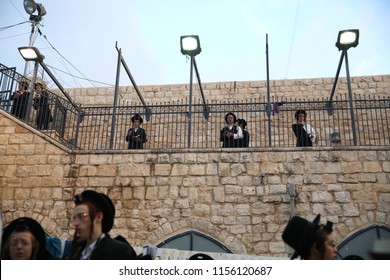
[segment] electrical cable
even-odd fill
[[[296,31],[299,15],[301,4],[301,0],[298,0],[297,6],[295,14],[293,29],[290,45],[288,57],[287,62],[286,71],[284,79],[287,79],[290,65],[291,57],[292,55],[294,42]]]
[[[24,24],[29,22],[30,21],[26,21],[22,22],[8,26],[2,27],[0,27],[0,32],[13,27]]]

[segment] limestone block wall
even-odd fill
[[[277,80],[270,80],[270,95],[281,99],[294,98],[329,98],[334,82],[334,77],[327,78],[305,79]],[[267,96],[267,83],[263,80],[258,81],[238,81],[207,83],[203,83],[202,87],[205,97],[209,101],[239,101],[254,98],[263,98]],[[189,88],[189,84],[174,84],[170,85],[162,85],[140,86],[139,87],[145,101],[150,104],[154,103],[167,102],[181,100],[188,98]],[[377,76],[371,76],[351,77],[351,86],[353,94],[359,94],[367,96],[390,96],[390,75],[379,75]],[[68,89],[69,94],[74,98],[75,102],[84,106],[99,105],[112,105],[114,100],[114,95],[115,91],[114,87],[102,87],[100,88],[90,88]],[[140,102],[139,98],[133,86],[120,86],[119,101],[131,104],[135,102]],[[345,77],[339,77],[334,97],[335,98],[339,95],[347,93],[347,82]],[[194,83],[193,93],[193,97],[201,99],[198,83]]]
[[[149,244],[156,245],[170,237],[188,230],[198,231],[219,241],[235,253],[257,255],[286,256],[289,250],[281,239],[281,234],[291,214],[288,186],[295,185],[296,191],[293,201],[295,214],[311,219],[319,212],[323,215],[322,221],[330,220],[335,223],[335,241],[340,242],[358,230],[373,224],[383,224],[390,226],[390,147],[302,148],[254,149],[162,150],[99,152],[70,151],[39,132],[30,129],[14,118],[0,111],[0,166],[1,208],[4,224],[19,216],[29,216],[38,219],[48,233],[63,238],[70,238],[74,232],[70,227],[74,195],[89,187],[108,194],[114,202],[116,209],[116,219],[112,233],[124,235],[134,246]]]

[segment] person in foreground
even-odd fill
[[[301,255],[301,259],[308,260],[336,260],[337,249],[333,237],[332,232],[333,223],[329,221],[325,225],[319,224],[320,218],[320,214],[318,214],[313,222],[307,221],[306,219],[296,216],[292,217],[286,227],[282,235],[283,241],[296,250],[290,259],[294,259]]]
[[[27,217],[23,217],[14,220],[4,229],[2,239],[3,246],[1,252],[1,260],[50,260],[54,258],[46,249],[45,232],[41,225],[34,219]]]
[[[111,200],[107,195],[91,190],[86,190],[80,194],[75,196],[75,202],[76,206],[74,210],[73,219],[75,230],[72,250],[65,259],[82,260],[130,260],[137,259],[137,255],[131,245],[114,239],[110,237],[109,232],[112,228],[114,222],[115,208]]]

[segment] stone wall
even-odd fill
[[[390,147],[353,147],[254,149],[162,150],[87,152],[80,151],[72,152],[38,131],[33,130],[6,113],[0,111],[0,167],[1,207],[4,223],[21,216],[29,216],[38,219],[48,233],[63,238],[71,237],[73,233],[69,223],[73,207],[73,196],[86,188],[90,188],[107,193],[115,203],[116,217],[113,234],[123,234],[133,245],[156,244],[170,237],[188,230],[195,230],[210,236],[219,241],[235,253],[277,256],[286,256],[289,250],[281,239],[281,234],[290,216],[290,198],[287,186],[295,184],[294,213],[312,220],[317,213],[323,214],[322,222],[329,220],[335,223],[335,238],[338,243],[358,230],[373,224],[384,224],[390,227]]]
[[[334,77],[330,78],[304,79],[278,80],[270,80],[270,96],[282,99],[293,98],[329,98],[334,82]],[[202,83],[202,87],[206,99],[210,101],[240,101],[245,99],[258,98],[263,98],[267,96],[267,86],[266,81],[233,81],[229,82]],[[168,85],[139,86],[140,91],[146,102],[150,104],[155,103],[175,101],[188,98],[189,85],[178,84]],[[352,92],[356,94],[376,96],[390,96],[390,75],[382,75],[380,76],[373,76],[351,77],[351,84]],[[114,100],[115,87],[102,87],[100,88],[91,88],[69,89],[69,94],[74,98],[75,102],[84,106],[93,105],[112,105]],[[133,86],[120,86],[119,102],[140,102],[139,98]],[[345,77],[339,77],[334,95],[334,101],[338,95],[347,94],[347,83]],[[194,82],[193,97],[201,99],[201,95],[197,83]]]

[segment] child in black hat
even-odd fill
[[[128,244],[114,239],[109,236],[109,232],[113,226],[115,214],[115,209],[114,205],[109,197],[103,193],[99,193],[93,190],[87,190],[75,196],[75,202],[76,206],[74,210],[73,221],[75,229],[73,244],[73,249],[67,257],[67,259],[83,259],[106,260],[128,260],[137,259],[137,256],[133,248]]]
[[[133,122],[133,127],[129,129],[126,138],[127,143],[128,141],[128,149],[143,149],[143,144],[146,143],[146,131],[142,128],[139,126],[143,123],[143,119],[138,113],[131,118],[132,124]]]
[[[332,260],[336,259],[337,249],[334,242],[332,234],[333,223],[328,221],[326,225],[319,224],[320,218],[320,214],[318,214],[314,221],[310,222],[300,217],[296,216],[292,217],[285,229],[282,235],[282,239],[291,247],[296,250],[290,259],[294,259],[300,255],[302,260]]]
[[[249,141],[250,137],[249,133],[246,129],[247,123],[245,119],[237,119],[237,124],[241,129],[243,134],[243,138],[242,139],[238,139],[238,147],[249,147]]]
[[[4,229],[2,239],[1,260],[48,260],[53,259],[52,255],[46,250],[45,232],[41,225],[34,219],[27,217],[23,217],[14,220]]]

